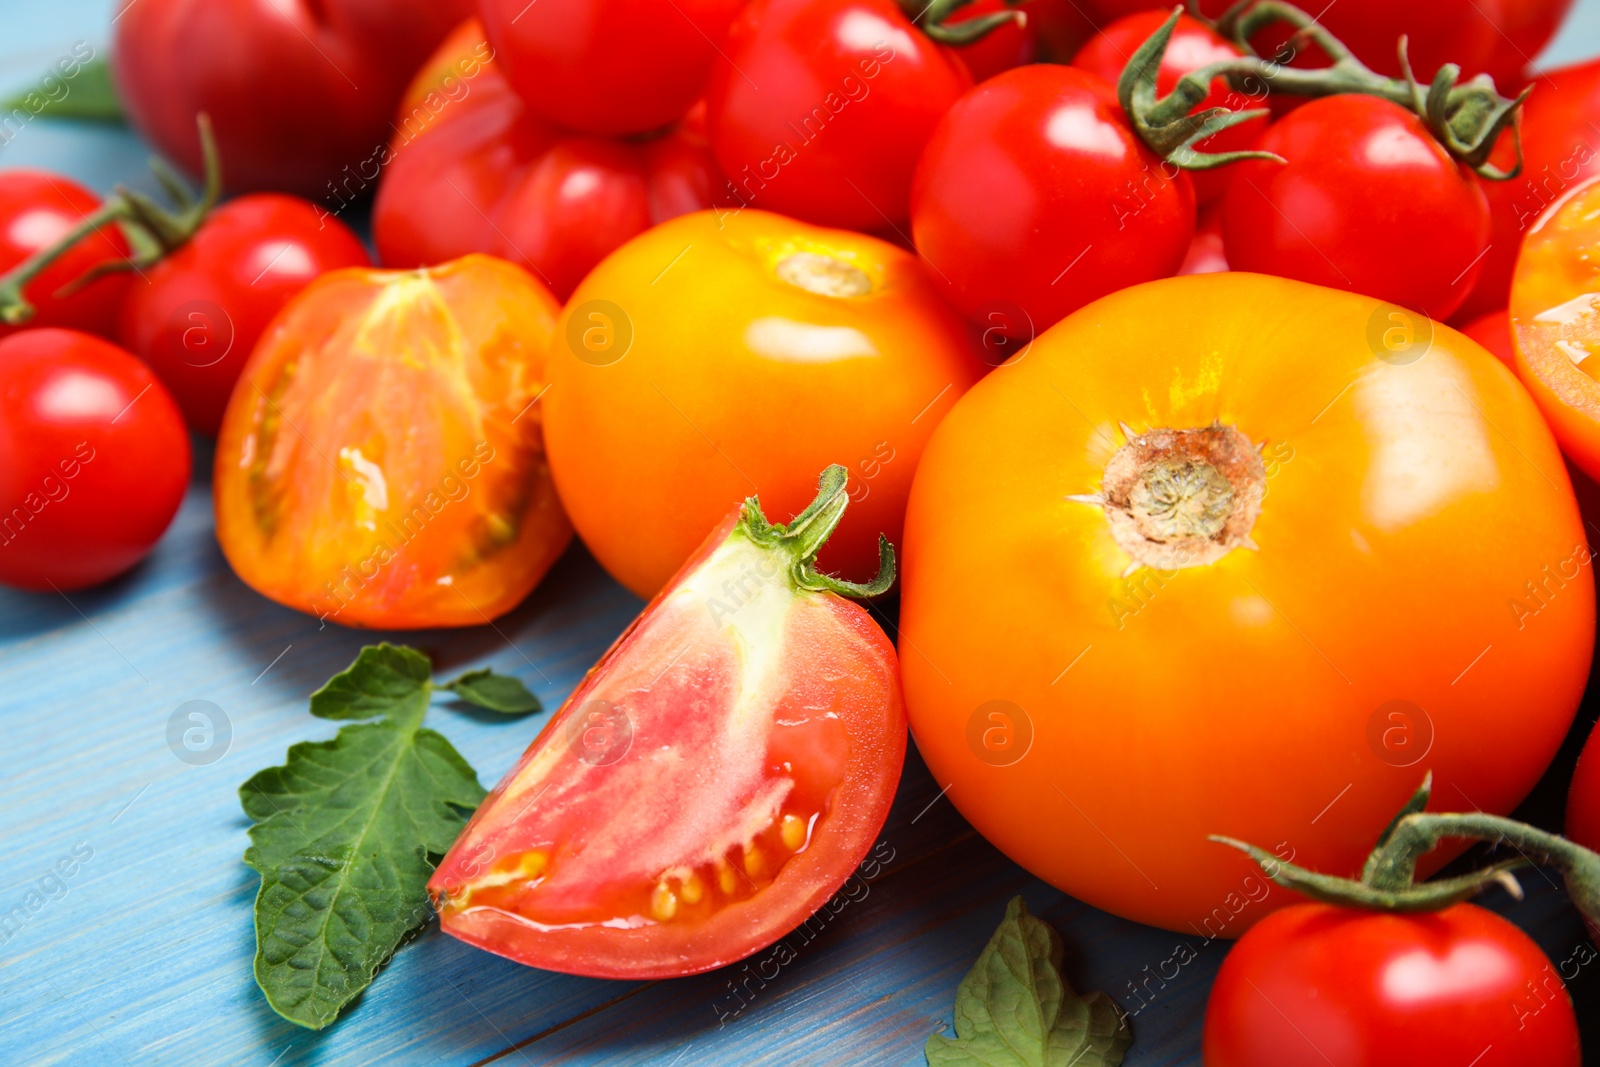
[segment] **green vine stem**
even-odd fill
[[[1380,97],[1415,113],[1452,156],[1489,180],[1506,180],[1519,174],[1523,163],[1517,116],[1531,86],[1514,98],[1501,97],[1488,74],[1461,81],[1459,66],[1446,63],[1425,88],[1413,76],[1404,36],[1397,43],[1404,79],[1385,78],[1364,65],[1346,46],[1302,10],[1281,0],[1241,0],[1210,25],[1244,54],[1191,71],[1166,96],[1157,98],[1156,75],[1182,8],[1177,6],[1165,24],[1140,46],[1123,71],[1117,87],[1122,106],[1145,142],[1162,157],[1185,169],[1208,169],[1246,158],[1282,159],[1266,152],[1203,153],[1194,148],[1195,143],[1231,126],[1268,114],[1267,110],[1235,111],[1217,107],[1190,114],[1208,96],[1214,79],[1225,78],[1238,92],[1259,92],[1269,85],[1273,93],[1310,98],[1352,93]],[[1249,41],[1262,30],[1278,23],[1294,27],[1293,41],[1312,41],[1331,58],[1332,66],[1300,69],[1257,54]],[[1511,170],[1502,170],[1488,161],[1502,133],[1510,129],[1517,159]]]
[[[1431,794],[1432,773],[1386,830],[1365,863],[1360,880],[1320,874],[1283,861],[1264,849],[1227,837],[1213,835],[1210,839],[1248,853],[1273,882],[1319,901],[1344,906],[1394,912],[1431,912],[1470,898],[1490,885],[1499,884],[1520,899],[1522,891],[1511,872],[1520,867],[1536,864],[1553,866],[1562,872],[1569,897],[1588,922],[1600,929],[1600,855],[1560,836],[1505,817],[1481,813],[1434,813],[1423,810]],[[1468,874],[1415,883],[1416,863],[1445,839],[1469,840],[1511,845],[1519,856]]]
[[[10,325],[23,325],[32,318],[35,310],[21,290],[64,254],[103,226],[115,223],[133,250],[128,258],[107,260],[65,285],[58,295],[78,291],[103,275],[122,271],[143,270],[181,246],[196,232],[221,195],[220,162],[209,118],[203,113],[196,117],[204,162],[204,189],[197,199],[165,162],[153,157],[150,162],[152,171],[174,205],[170,211],[148,196],[118,184],[112,195],[95,211],[85,217],[54,244],[36,252],[0,278],[0,319]]]
[[[1019,27],[1027,25],[1026,13],[1017,7],[1026,0],[1006,0],[1007,9],[960,22],[953,25],[947,24],[948,18],[973,0],[932,0],[928,3],[922,3],[917,0],[900,0],[901,11],[927,36],[938,43],[958,47],[971,44],[983,38],[1002,25],[1015,21]]]
[[[739,528],[758,545],[782,549],[790,555],[789,573],[797,588],[820,592],[826,591],[853,598],[864,599],[882,595],[893,585],[896,575],[894,549],[885,535],[879,535],[879,571],[869,583],[853,583],[819,572],[816,568],[816,555],[838,524],[849,502],[847,490],[848,471],[842,465],[832,464],[824,471],[819,480],[819,492],[810,504],[787,524],[772,524],[765,519],[757,497],[746,498]]]

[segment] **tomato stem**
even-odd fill
[[[826,591],[858,599],[880,596],[892,586],[896,576],[895,551],[885,535],[879,536],[879,571],[869,583],[854,583],[819,572],[815,565],[815,557],[836,527],[849,503],[847,488],[848,472],[842,465],[832,464],[821,474],[818,493],[811,503],[787,524],[771,524],[766,520],[756,496],[745,499],[739,528],[750,540],[765,547],[782,549],[790,556],[789,571],[791,579],[798,588],[819,592]]]
[[[1016,8],[1027,0],[1006,0],[1007,10],[980,16],[951,25],[947,19],[973,0],[933,0],[926,4],[913,0],[901,0],[900,7],[908,19],[930,39],[948,46],[961,47],[980,40],[999,27],[1011,22],[1025,27],[1027,20],[1026,13]]]

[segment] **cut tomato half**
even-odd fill
[[[836,466],[825,473],[817,500],[786,526],[767,524],[753,498],[729,515],[597,664],[479,810],[429,882],[445,931],[472,944],[540,968],[597,977],[656,978],[696,973],[736,961],[778,940],[827,902],[865,857],[886,817],[899,780],[907,737],[896,652],[881,630],[848,596],[875,596],[893,581],[893,551],[881,540],[882,567],[875,583],[859,586],[816,573],[814,556],[846,507],[845,470]]]

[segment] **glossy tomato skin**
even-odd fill
[[[1452,314],[1470,294],[1490,235],[1487,202],[1476,178],[1447,154],[1417,117],[1389,102],[1374,97],[1344,95],[1312,100],[1276,122],[1256,146],[1284,157],[1286,164],[1254,159],[1239,163],[1222,205],[1226,256],[1234,269],[1273,274],[1377,297],[1441,320]]]
[[[1000,304],[1021,306],[1038,332],[1089,301],[1125,286],[1173,274],[1183,261],[1195,229],[1194,193],[1188,176],[1155,156],[1128,127],[1110,84],[1078,69],[1041,64],[1015,69],[983,83],[959,101],[941,121],[919,163],[912,192],[912,233],[918,249],[948,286],[952,302],[975,323]]]
[[[130,569],[146,555],[170,523],[181,502],[190,474],[190,446],[176,404],[151,371],[127,352],[101,339],[71,329],[28,329],[0,340],[0,583],[35,590],[68,591],[96,584]]]
[[[736,508],[711,533],[590,672],[476,813],[430,881],[445,932],[496,953],[546,970],[617,979],[669,978],[724,966],[771,944],[820,908],[862,864],[891,806],[905,756],[905,720],[895,649],[864,609],[831,593],[799,591],[787,579],[785,562],[738,535]]]
[[[634,239],[598,266],[567,302],[551,353],[551,391],[544,403],[552,469],[569,513],[591,553],[623,584],[642,597],[657,592],[731,504],[755,492],[773,513],[794,513],[811,499],[817,470],[836,460],[851,470],[852,511],[820,555],[823,570],[863,581],[876,571],[878,532],[897,539],[916,458],[940,417],[983,370],[959,318],[943,303],[916,257],[872,237],[810,226],[753,209],[685,215]],[[649,514],[651,537],[638,537],[640,514]]]
[[[907,706],[914,737],[933,774],[975,828],[1027,870],[1086,902],[1143,923],[1230,938],[1285,901],[1245,858],[1206,840],[1211,833],[1293,850],[1293,863],[1335,875],[1357,872],[1377,836],[1431,768],[1436,805],[1508,813],[1537,781],[1564,739],[1587,680],[1594,639],[1594,590],[1583,524],[1550,430],[1511,373],[1459,333],[1412,314],[1415,348],[1383,346],[1397,312],[1373,300],[1282,279],[1234,272],[1162,280],[1105,297],[1040,336],[1023,358],[992,371],[945,418],[923,455],[907,512],[901,609]],[[1135,569],[1097,495],[1127,435],[1214,426],[1232,427],[1259,451],[1265,487],[1249,541],[1204,565]],[[1007,716],[1025,751],[983,744],[991,711]],[[983,583],[957,580],[979,567]]]
[[[815,224],[866,230],[901,224],[907,218],[910,183],[917,159],[939,119],[972,82],[960,59],[913,28],[893,0],[753,0],[733,23],[708,91],[708,125],[712,150],[742,205],[785,214]]]
[[[244,582],[279,603],[344,625],[398,629],[480,625],[512,609],[535,586],[570,541],[571,531],[548,477],[537,401],[545,387],[546,353],[558,304],[537,280],[514,264],[475,254],[425,271],[338,270],[324,275],[291,299],[263,333],[234,390],[218,437],[214,473],[217,537],[230,564]]]
[[[571,129],[602,134],[631,134],[661,129],[681,118],[704,92],[718,44],[744,0],[679,0],[665,5],[657,0],[540,0],[536,7],[519,0],[484,0],[478,6],[490,42],[522,99],[542,119]]]
[[[24,288],[24,295],[34,307],[34,315],[22,327],[0,323],[0,339],[26,327],[66,327],[110,337],[114,329],[118,309],[129,283],[129,274],[120,272],[106,276],[68,296],[57,296],[58,291],[103,262],[126,259],[130,251],[122,235],[113,224],[102,228],[68,251]],[[102,206],[100,201],[91,191],[65,177],[45,171],[19,168],[0,170],[0,274],[8,272],[34,254],[57,243],[73,227]]]
[[[1073,65],[1116,85],[1129,59],[1139,47],[1163,25],[1170,11],[1154,11],[1130,15],[1114,21],[1089,40],[1071,61]],[[1169,92],[1181,77],[1212,63],[1240,56],[1239,50],[1202,23],[1187,15],[1180,17],[1170,39],[1157,74],[1157,92],[1164,95]],[[1223,131],[1195,145],[1199,151],[1217,153],[1250,150],[1268,126],[1268,118],[1261,117]],[[1219,78],[1214,81],[1211,93],[1195,107],[1196,111],[1217,107],[1235,111],[1256,109],[1264,106],[1264,100],[1248,99]],[[1208,171],[1189,172],[1199,203],[1210,203],[1220,198],[1233,174],[1230,166]]]
[[[1582,1058],[1572,1001],[1546,954],[1523,932],[1501,916],[1471,904],[1458,904],[1436,913],[1408,915],[1361,911],[1322,904],[1299,904],[1265,918],[1231,949],[1212,988],[1204,1029],[1204,1062],[1209,1067],[1323,1067],[1330,1062],[1368,1067],[1415,1067],[1422,1064],[1472,1063],[1477,1067],[1580,1067]]]
[[[411,74],[443,36],[470,12],[470,0],[139,0],[123,5],[115,24],[112,70],[118,93],[135,126],[166,156],[196,175],[203,170],[195,117],[202,110],[211,117],[227,186],[234,191],[279,190],[317,199],[332,198],[347,171],[365,170],[388,137],[390,116]]]
[[[308,201],[277,194],[249,194],[216,207],[192,238],[176,251],[138,275],[121,309],[118,340],[155,370],[172,393],[192,430],[211,436],[217,432],[235,381],[268,322],[291,298],[321,274],[336,269],[370,265],[364,246],[345,225]]]

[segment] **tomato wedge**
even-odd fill
[[[848,504],[843,466],[826,471],[817,500],[786,526],[767,524],[754,497],[730,514],[602,658],[477,812],[429,882],[445,931],[463,940],[535,967],[595,977],[660,978],[701,972],[738,960],[778,940],[827,902],[862,861],[886,818],[903,764],[907,733],[895,649],[866,612],[843,597],[876,595],[893,582],[893,552],[882,539],[879,579],[864,587],[816,573],[814,556]]]

